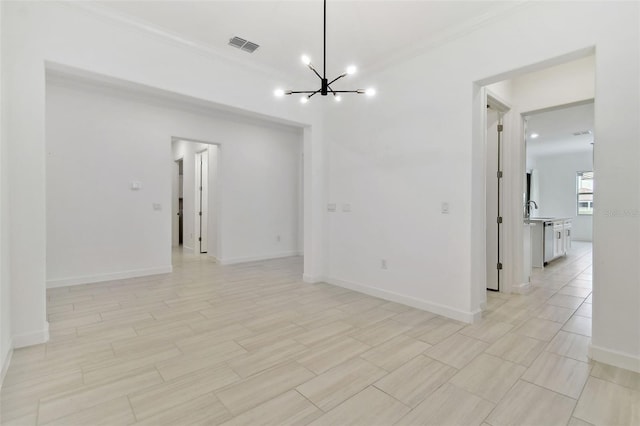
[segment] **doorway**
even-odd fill
[[[510,79],[504,80],[505,74],[493,80],[487,79],[485,83],[480,83],[479,97],[481,112],[476,116],[482,119],[476,122],[483,127],[477,128],[485,142],[483,183],[486,195],[491,189],[490,184],[495,186],[497,169],[489,168],[490,157],[487,128],[487,104],[494,95],[512,108],[503,117],[501,164],[502,179],[500,191],[501,215],[490,213],[490,200],[485,197],[485,245],[485,288],[489,288],[493,280],[490,269],[502,264],[502,269],[495,273],[495,282],[500,281],[499,291],[522,293],[532,291],[530,261],[531,249],[527,236],[532,228],[526,220],[527,182],[525,155],[525,130],[530,124],[523,119],[525,114],[548,111],[560,105],[578,104],[593,101],[595,89],[595,58],[592,52],[582,51],[547,61],[547,65],[540,63],[510,73]],[[488,239],[493,233],[488,229],[495,226],[498,217],[502,217],[499,240],[500,258],[494,266]],[[559,92],[558,87],[570,89]],[[529,182],[536,179],[535,174]],[[531,209],[536,209],[531,202]]]
[[[594,100],[576,103],[523,114],[525,125],[524,131],[527,185],[525,189],[525,216],[534,225],[531,230],[532,238],[532,268],[544,268],[561,258],[569,256],[572,249],[573,242],[580,241],[591,244],[592,240],[593,197],[595,175],[593,170],[594,122]]]
[[[172,160],[174,164],[173,217],[173,231],[172,246],[180,248],[188,253],[199,254],[204,254],[219,259],[220,240],[218,231],[219,223],[220,200],[219,191],[218,164],[220,147],[216,144],[176,138],[172,142]]]

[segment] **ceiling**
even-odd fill
[[[309,55],[318,71],[322,69],[322,34],[323,2],[318,0],[271,1],[267,0],[237,1],[108,1],[92,2],[93,7],[127,19],[137,24],[165,32],[194,43],[281,74],[299,75],[303,70],[300,58],[303,53]],[[353,64],[364,70],[383,66],[396,59],[409,56],[419,48],[427,45],[440,37],[467,29],[518,3],[511,1],[357,1],[329,0],[327,4],[327,77],[335,76],[343,72],[347,65]],[[260,48],[250,54],[227,45],[234,35],[259,44]]]
[[[566,153],[591,151],[594,140],[594,105],[592,101],[588,103],[544,112],[528,116],[526,141],[527,145],[527,155],[532,157]],[[573,133],[591,131],[589,134],[574,135]],[[537,138],[530,137],[534,133],[539,134]]]

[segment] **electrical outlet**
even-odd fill
[[[444,214],[449,214],[450,209],[449,207],[449,203],[447,202],[442,202],[441,207],[441,213]]]
[[[385,259],[381,259],[381,264],[380,262],[381,268],[381,269],[385,270],[389,269],[387,267],[387,260]]]
[[[335,203],[329,203],[327,206],[327,211],[332,212],[336,212],[336,209],[337,207]]]

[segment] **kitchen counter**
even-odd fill
[[[566,217],[531,217],[529,218],[524,220],[525,223],[530,222],[549,222],[564,221],[571,220],[574,218]]]
[[[533,267],[543,268],[549,262],[561,256],[565,255],[571,247],[571,231],[573,218],[563,217],[532,217],[524,220],[524,224],[535,225],[531,230],[532,262]]]

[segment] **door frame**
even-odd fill
[[[224,195],[222,190],[224,177],[223,143],[207,141],[186,137],[172,136],[168,148],[171,154],[173,142],[182,141],[200,144],[204,144],[217,147],[217,155],[215,169],[216,180],[214,188],[209,188],[209,197],[213,196],[214,202],[214,206],[213,211],[209,210],[208,214],[215,214],[216,219],[215,224],[215,241],[213,242],[215,250],[213,253],[210,249],[211,247],[211,241],[208,241],[208,251],[206,254],[217,260],[223,258],[222,247],[222,241],[223,237],[222,228],[222,206],[224,202]],[[196,250],[194,241],[193,253],[199,254],[199,250]],[[211,170],[211,164],[209,164],[209,170]]]

